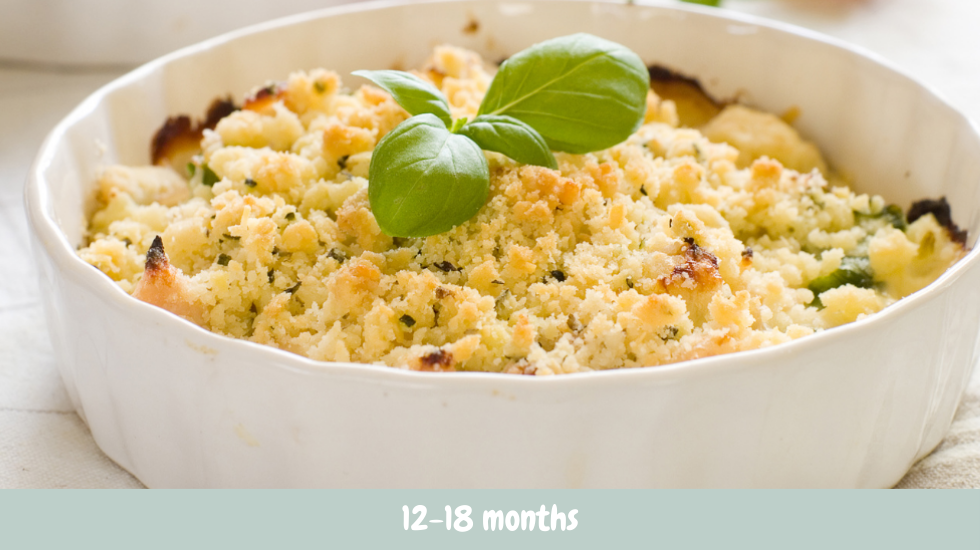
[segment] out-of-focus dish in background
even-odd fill
[[[35,63],[59,66],[104,67],[123,67],[139,64],[177,49],[232,30],[283,16],[350,2],[343,0],[279,0],[272,2],[249,0],[170,0],[163,2],[140,0],[3,0],[3,16],[0,20],[0,60],[15,60],[21,63]]]

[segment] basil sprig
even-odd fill
[[[578,154],[604,149],[622,142],[640,126],[644,117],[649,81],[648,69],[637,55],[623,46],[588,34],[576,34],[542,42],[513,56],[502,64],[481,104],[479,114],[508,115],[527,123],[545,138],[552,149]]]
[[[433,85],[410,73],[395,70],[365,71],[354,71],[352,74],[366,78],[386,91],[407,111],[413,115],[432,114],[440,118],[447,127],[452,125],[452,119],[448,103],[442,93]]]
[[[529,125],[515,118],[505,115],[480,115],[460,128],[460,134],[467,136],[483,149],[501,153],[518,162],[555,169],[559,169],[557,163],[544,138]]]
[[[481,149],[501,153],[518,162],[558,169],[552,150],[580,154],[605,149],[623,141],[642,124],[650,76],[641,59],[626,47],[588,34],[577,34],[541,42],[511,57],[501,65],[474,119],[452,119],[446,98],[433,85],[413,75],[399,71],[359,71],[352,73],[371,80],[390,94],[412,117],[400,124],[376,145],[369,167],[369,203],[381,230],[393,237],[424,237],[445,232],[475,216],[485,203],[489,192],[489,167]]]
[[[485,204],[489,190],[489,169],[487,161],[479,146],[467,137],[450,132],[440,118],[432,114],[424,113],[413,117],[399,125],[382,139],[375,149],[370,161],[368,195],[373,213],[382,231],[391,236],[409,237],[433,235],[445,232],[471,218]]]

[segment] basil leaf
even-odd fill
[[[450,132],[442,121],[434,114],[422,114],[404,121],[382,139],[374,150],[370,161],[368,195],[372,211],[382,231],[391,236],[402,237],[424,237],[445,232],[473,217],[486,202],[489,192],[489,167],[482,151],[470,138]]]
[[[483,149],[501,153],[520,163],[535,165],[553,169],[559,168],[555,158],[544,139],[540,134],[528,125],[512,117],[504,115],[481,115],[461,128],[459,133],[470,138]]]
[[[501,65],[480,107],[479,114],[508,115],[527,123],[543,136],[552,150],[581,154],[610,147],[623,141],[642,124],[646,108],[646,98],[649,88],[649,73],[641,59],[626,47],[588,34],[580,33],[539,43],[511,57]]]
[[[366,78],[392,95],[396,102],[412,115],[418,115],[428,113],[435,115],[441,119],[447,127],[452,125],[452,121],[448,103],[444,96],[435,86],[410,73],[393,70],[372,71],[360,70],[351,74]]]

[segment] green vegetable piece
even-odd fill
[[[501,65],[480,107],[479,115],[508,115],[526,123],[543,136],[551,149],[578,154],[604,149],[622,142],[642,124],[646,108],[646,98],[649,88],[649,72],[639,56],[623,46],[588,34],[580,33],[541,42],[511,57]]]
[[[722,0],[681,0],[681,1],[694,4],[717,7],[721,5]]]
[[[412,115],[432,114],[440,118],[447,127],[452,126],[452,120],[448,104],[443,94],[431,84],[407,72],[392,70],[369,71],[359,70],[351,74],[366,78],[392,95],[396,102]]]
[[[216,183],[220,181],[220,179],[212,169],[206,164],[202,164],[202,181],[203,185],[210,187]]]
[[[368,196],[372,211],[382,231],[388,235],[398,237],[424,237],[445,232],[473,217],[485,203],[489,193],[489,167],[482,151],[470,138],[450,132],[442,120],[432,114],[422,114],[411,118],[400,124],[380,141],[372,155],[369,168],[370,177]]]
[[[544,138],[530,126],[512,117],[504,115],[481,115],[461,128],[460,133],[470,138],[483,149],[501,153],[520,163],[541,166],[557,170],[558,165]]]
[[[829,274],[811,281],[808,287],[815,295],[814,302],[810,304],[823,308],[819,296],[825,291],[848,284],[861,288],[871,288],[874,283],[869,261],[867,257],[844,257],[841,262],[841,267]]]
[[[191,178],[195,175],[196,171],[196,167],[193,162],[188,162],[186,166],[186,170],[188,174],[188,177]]]
[[[889,205],[876,214],[866,214],[859,212],[854,212],[855,221],[859,224],[867,220],[883,220],[898,230],[905,231],[908,225],[903,211],[898,205]]]
[[[904,231],[906,230],[908,225],[906,219],[906,217],[903,211],[899,206],[893,204],[885,207],[882,212],[882,217],[895,228]]]

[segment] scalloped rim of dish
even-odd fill
[[[44,174],[68,128],[95,109],[110,92],[140,80],[153,71],[177,59],[192,56],[241,37],[313,19],[413,4],[459,3],[461,0],[424,0],[417,2],[398,0],[378,0],[331,7],[277,19],[242,28],[181,49],[144,64],[96,90],[59,122],[45,139],[30,169],[25,196],[26,210],[33,230],[60,270],[104,297],[115,307],[126,308],[176,334],[206,339],[206,343],[220,351],[222,346],[245,346],[269,361],[268,368],[297,370],[309,374],[373,377],[381,381],[450,383],[491,381],[496,384],[594,384],[601,379],[616,380],[639,376],[668,378],[682,376],[709,375],[718,369],[731,369],[736,363],[749,368],[756,357],[789,356],[826,343],[844,333],[872,331],[889,318],[902,315],[930,299],[932,295],[953,284],[980,255],[980,248],[975,247],[929,285],[876,313],[856,321],[773,346],[654,366],[602,370],[542,377],[510,375],[480,371],[420,372],[377,364],[318,361],[273,347],[222,335],[203,328],[165,310],[135,299],[100,271],[82,260],[47,211],[51,201]],[[720,15],[717,8],[652,2],[635,4],[636,8],[653,7],[693,13],[733,22],[758,26],[820,42],[865,58],[886,68],[923,89],[961,118],[974,133],[980,136],[980,127],[951,104],[942,93],[913,77],[876,53],[829,36],[797,26],[750,15],[726,11]],[[628,8],[625,4],[599,1],[593,3]]]

